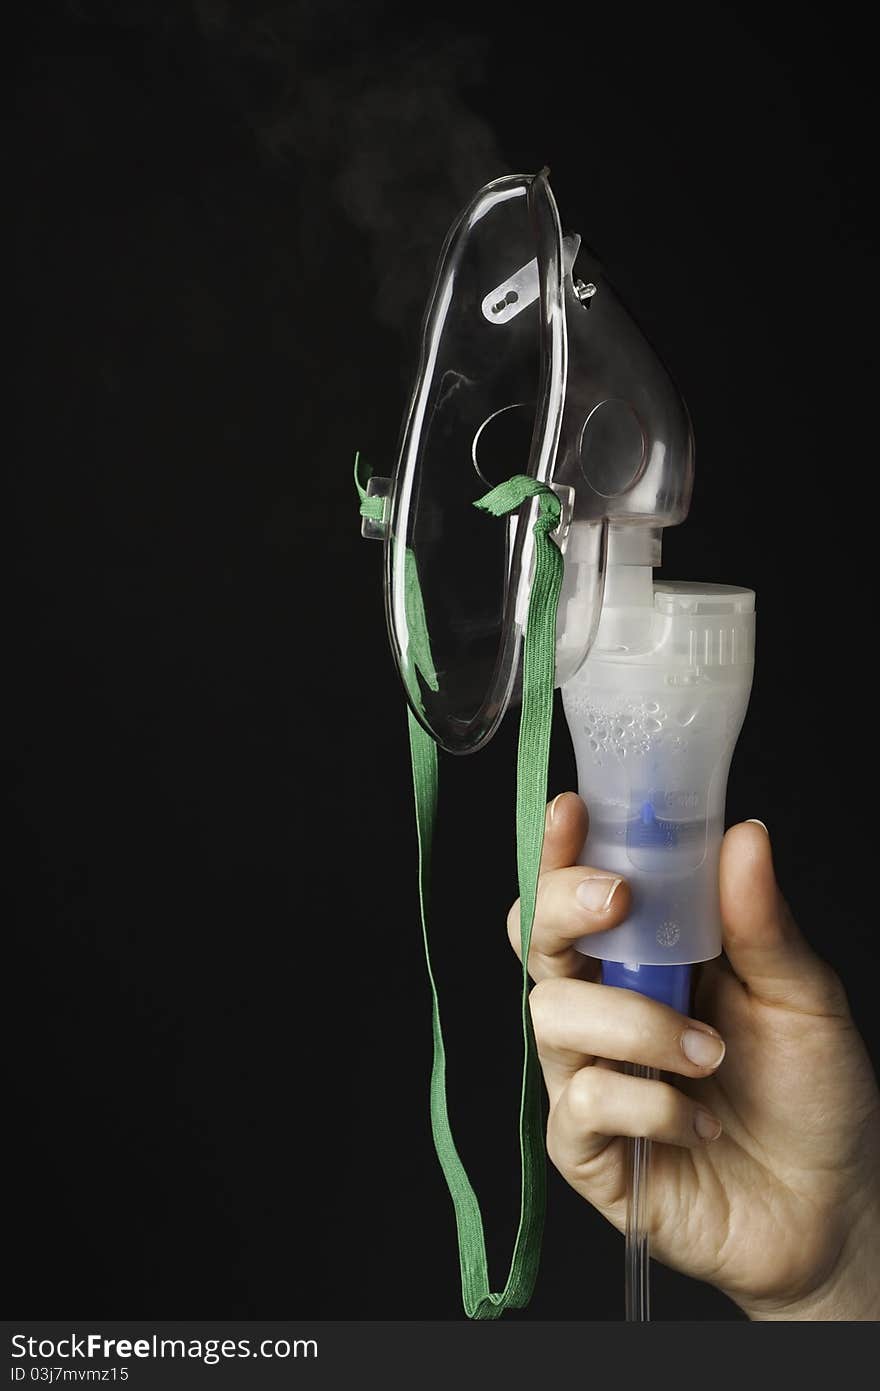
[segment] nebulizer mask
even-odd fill
[[[419,367],[393,478],[359,479],[363,534],[384,540],[387,628],[408,704],[419,847],[422,920],[433,1005],[432,1129],[456,1214],[465,1311],[486,1319],[527,1303],[536,1277],[544,1205],[544,1125],[525,964],[522,981],[523,1075],[520,1113],[521,1217],[509,1273],[502,1291],[490,1290],[480,1210],[450,1130],[439,1000],[430,962],[427,927],[431,835],[436,803],[438,747],[454,754],[475,753],[490,739],[510,706],[520,707],[516,824],[523,963],[528,959],[542,841],[554,686],[560,686],[591,826],[581,861],[626,877],[632,892],[632,909],[623,925],[583,938],[578,949],[601,961],[604,983],[636,990],[687,1012],[691,966],[721,953],[718,867],[728,768],[750,692],[754,645],[754,594],[728,585],[654,582],[663,529],[686,518],[693,479],[693,437],[686,407],[666,370],[576,235],[564,234],[546,172],[500,178],[479,191],[451,229],[442,252],[424,323]],[[627,1318],[646,1319],[648,1310],[649,1141],[630,1141],[630,1188],[626,1254]]]

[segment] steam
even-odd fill
[[[371,305],[375,318],[398,331],[420,319],[443,238],[456,215],[483,183],[508,171],[489,124],[468,106],[467,93],[481,87],[490,59],[489,36],[458,27],[453,37],[432,30],[430,18],[423,20],[419,38],[411,36],[418,7],[409,10],[406,35],[395,6],[374,0],[192,0],[67,0],[67,12],[75,22],[154,32],[171,46],[199,50],[230,102],[248,124],[265,159],[290,169],[303,196],[307,235],[314,236],[340,209],[361,234],[355,253],[363,257],[364,239],[370,264],[356,267],[359,294]]]
[[[295,0],[287,5],[259,6],[244,0],[195,0],[195,17],[205,41],[223,49],[242,66],[257,64],[250,90],[260,94],[259,102],[242,90],[243,107],[266,158],[295,166],[306,174],[307,193],[321,201],[329,198],[366,238],[370,265],[357,267],[358,286],[367,284],[375,318],[398,330],[419,319],[443,239],[454,217],[483,183],[507,171],[490,126],[469,107],[464,93],[480,86],[488,60],[488,41],[479,35],[414,39],[380,35],[382,5],[350,6],[349,0]]]

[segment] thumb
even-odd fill
[[[831,968],[813,951],[795,923],[776,882],[769,834],[761,822],[745,822],[732,827],[723,838],[720,866],[720,891],[724,949],[731,967],[750,993],[770,1004],[824,1014],[845,1012],[847,1008],[843,989]]]

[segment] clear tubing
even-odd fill
[[[650,1246],[648,1221],[652,1143],[649,1138],[639,1137],[628,1141],[628,1202],[625,1241],[625,1321],[650,1321]],[[626,1064],[625,1071],[633,1076],[655,1080],[660,1076],[657,1070],[643,1065]]]
[[[628,1195],[625,1252],[625,1316],[627,1321],[650,1321],[650,1254],[649,1227],[652,1145],[650,1139],[639,1137],[628,1141],[626,1151]],[[629,989],[666,1005],[681,1014],[688,1012],[691,986],[691,965],[657,966],[605,961],[602,966],[603,984]],[[627,1062],[623,1068],[629,1076],[651,1080],[659,1080],[660,1072],[653,1068]]]

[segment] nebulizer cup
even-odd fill
[[[614,564],[615,537],[612,531],[603,611],[595,641],[587,660],[563,686],[562,697],[575,752],[580,789],[589,804],[590,829],[582,860],[626,877],[633,897],[626,921],[618,927],[585,937],[577,944],[582,951],[601,960],[665,967],[694,964],[717,956],[721,950],[718,867],[729,765],[749,699],[754,661],[754,592],[715,584],[653,582],[651,567]]]

